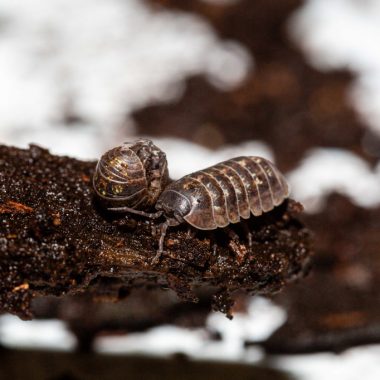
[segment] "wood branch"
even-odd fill
[[[16,314],[23,318],[32,318],[30,303],[34,297],[99,291],[117,296],[118,290],[149,285],[172,288],[183,299],[196,301],[196,288],[214,287],[214,307],[228,314],[232,303],[229,294],[237,290],[243,290],[253,293],[269,293],[279,290],[287,283],[303,276],[308,267],[310,252],[310,235],[297,218],[302,209],[301,205],[291,199],[271,212],[248,221],[248,226],[253,235],[254,243],[250,251],[240,224],[234,227],[242,239],[236,248],[221,230],[213,233],[194,230],[195,238],[187,235],[188,225],[183,225],[169,229],[166,241],[165,252],[157,266],[152,266],[151,261],[156,253],[158,237],[152,235],[152,227],[160,221],[149,221],[133,216],[117,215],[103,211],[95,202],[91,181],[95,163],[51,155],[47,150],[33,145],[25,150],[0,145],[0,254],[1,260],[0,310]],[[237,249],[247,253],[244,262],[240,263],[233,251]],[[216,255],[212,248],[214,241],[217,245]]]

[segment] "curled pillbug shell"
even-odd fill
[[[93,186],[96,193],[107,208],[114,207],[124,207],[132,209],[145,209],[154,206],[159,196],[162,192],[168,182],[168,172],[166,156],[150,139],[140,139],[133,142],[127,142],[106,152],[100,159],[97,164],[93,178]]]

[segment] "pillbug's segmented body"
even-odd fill
[[[199,230],[212,230],[240,222],[243,219],[249,219],[251,215],[259,216],[279,205],[289,196],[289,187],[284,177],[270,161],[260,157],[237,157],[185,176],[168,185],[168,172],[165,154],[149,140],[139,140],[134,143],[126,143],[108,152],[100,159],[95,172],[93,182],[96,193],[104,200],[109,211],[129,212],[151,218],[165,217],[165,221],[161,225],[161,236],[159,242],[159,248],[153,262],[157,262],[162,253],[166,231],[169,226],[175,226],[185,222]],[[158,212],[150,213],[142,209],[154,206]]]
[[[237,223],[244,219],[248,219],[251,214],[258,216],[271,210],[282,203],[289,194],[289,187],[284,177],[272,163],[260,157],[237,157],[185,176],[169,185],[163,192],[157,201],[156,209],[161,210],[167,217],[176,219],[178,222],[185,221],[197,229],[208,230],[225,227],[230,224]]]
[[[123,207],[131,209],[143,209],[154,206],[159,196],[167,184],[168,180],[168,173],[166,155],[148,139],[140,139],[132,143],[126,143],[110,150],[101,157],[96,167],[93,179],[93,186],[98,196],[108,208],[113,207]]]

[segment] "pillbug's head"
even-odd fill
[[[168,218],[174,218],[181,222],[185,219],[182,219],[191,212],[191,203],[189,199],[185,195],[178,192],[174,190],[168,189],[161,194],[156,204],[156,209],[159,211],[163,211],[164,215]]]
[[[165,187],[168,181],[168,173],[166,155],[148,139],[140,139],[130,143],[125,143],[106,152],[100,159],[96,167],[93,179],[93,186],[96,193],[99,198],[106,207],[127,207],[137,209],[149,208],[155,204],[159,196]]]

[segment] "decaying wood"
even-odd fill
[[[231,305],[229,294],[237,289],[255,293],[265,293],[277,291],[285,284],[303,275],[308,267],[310,252],[308,232],[296,218],[302,209],[302,205],[290,200],[269,213],[249,220],[248,227],[253,235],[253,247],[250,251],[243,230],[238,224],[235,229],[241,238],[239,250],[246,253],[244,262],[238,262],[228,239],[222,230],[215,233],[195,231],[195,237],[187,231],[188,226],[184,225],[169,230],[166,241],[165,253],[159,263],[154,266],[150,263],[157,251],[157,238],[151,233],[160,221],[149,221],[131,216],[108,214],[98,206],[94,197],[91,181],[95,163],[51,155],[48,151],[36,146],[25,150],[0,146],[0,303],[0,309],[27,318],[31,318],[30,301],[35,297],[46,295],[59,295],[86,292],[96,293],[100,283],[104,295],[104,286],[109,287],[109,294],[115,296],[120,288],[129,288],[149,285],[173,288],[182,299],[196,301],[196,288],[205,287],[215,287],[214,307],[228,313]],[[212,248],[215,242],[217,246],[215,255]]]

